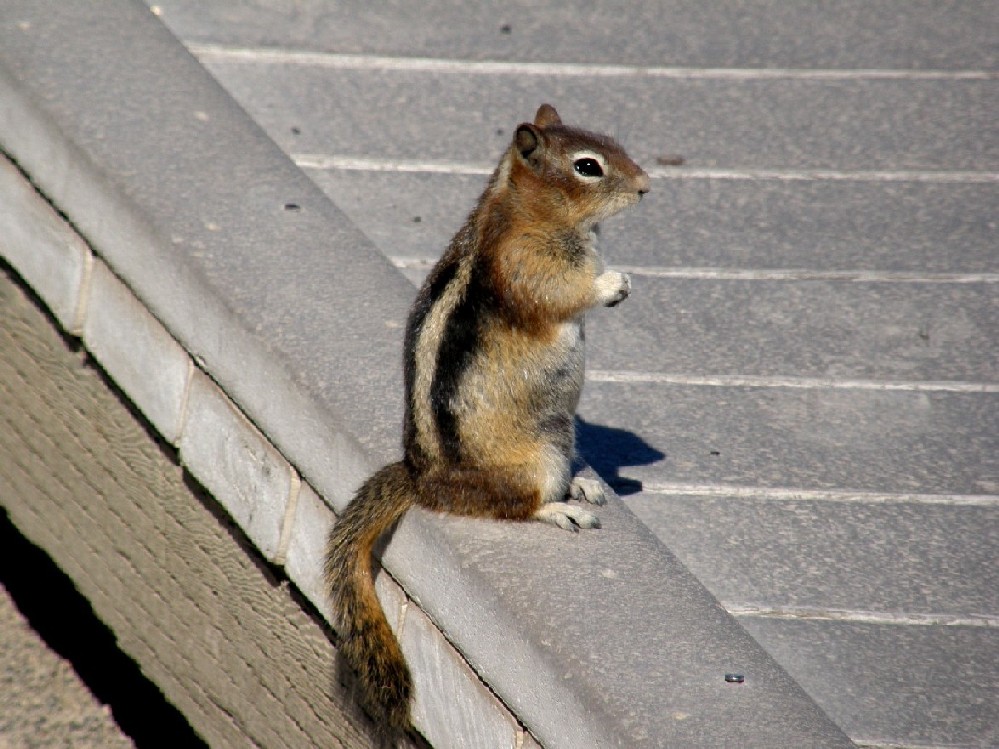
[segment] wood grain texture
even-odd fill
[[[376,745],[370,723],[357,709],[349,690],[333,679],[334,649],[325,631],[290,592],[288,585],[259,560],[224,514],[179,465],[172,450],[158,441],[73,341],[64,339],[49,318],[9,272],[0,273],[0,498],[20,532],[42,547],[64,569],[118,637],[120,644],[211,745],[362,747]]]

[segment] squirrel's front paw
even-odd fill
[[[598,276],[595,282],[598,302],[606,306],[611,307],[616,305],[629,296],[631,289],[631,283],[629,275],[614,271],[607,271]]]

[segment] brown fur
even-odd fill
[[[532,123],[521,124],[475,209],[422,286],[408,320],[405,345],[406,405],[403,461],[384,467],[363,485],[330,535],[326,571],[343,658],[358,672],[363,704],[381,726],[393,733],[408,729],[412,683],[410,672],[375,596],[370,556],[375,542],[413,503],[439,512],[506,520],[540,519],[571,530],[599,526],[596,516],[564,502],[569,497],[602,504],[603,493],[596,482],[572,478],[575,410],[583,380],[583,313],[596,305],[614,305],[629,295],[630,283],[625,275],[604,270],[594,247],[596,223],[637,202],[649,187],[648,177],[612,139],[565,126],[552,106],[542,105]]]
[[[325,575],[333,606],[334,624],[340,636],[339,651],[343,658],[358,673],[362,704],[390,732],[404,731],[409,725],[408,707],[412,691],[412,679],[400,649],[376,597],[372,572],[372,548],[384,530],[392,526],[411,504],[412,482],[403,463],[393,463],[374,474],[360,489],[331,532],[325,567]]]

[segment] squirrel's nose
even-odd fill
[[[647,174],[642,171],[636,181],[637,183],[637,190],[640,196],[642,196],[650,191],[650,180]]]

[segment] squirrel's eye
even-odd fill
[[[594,158],[580,158],[574,162],[574,170],[579,174],[586,177],[599,177],[603,176],[603,171],[599,163]]]

